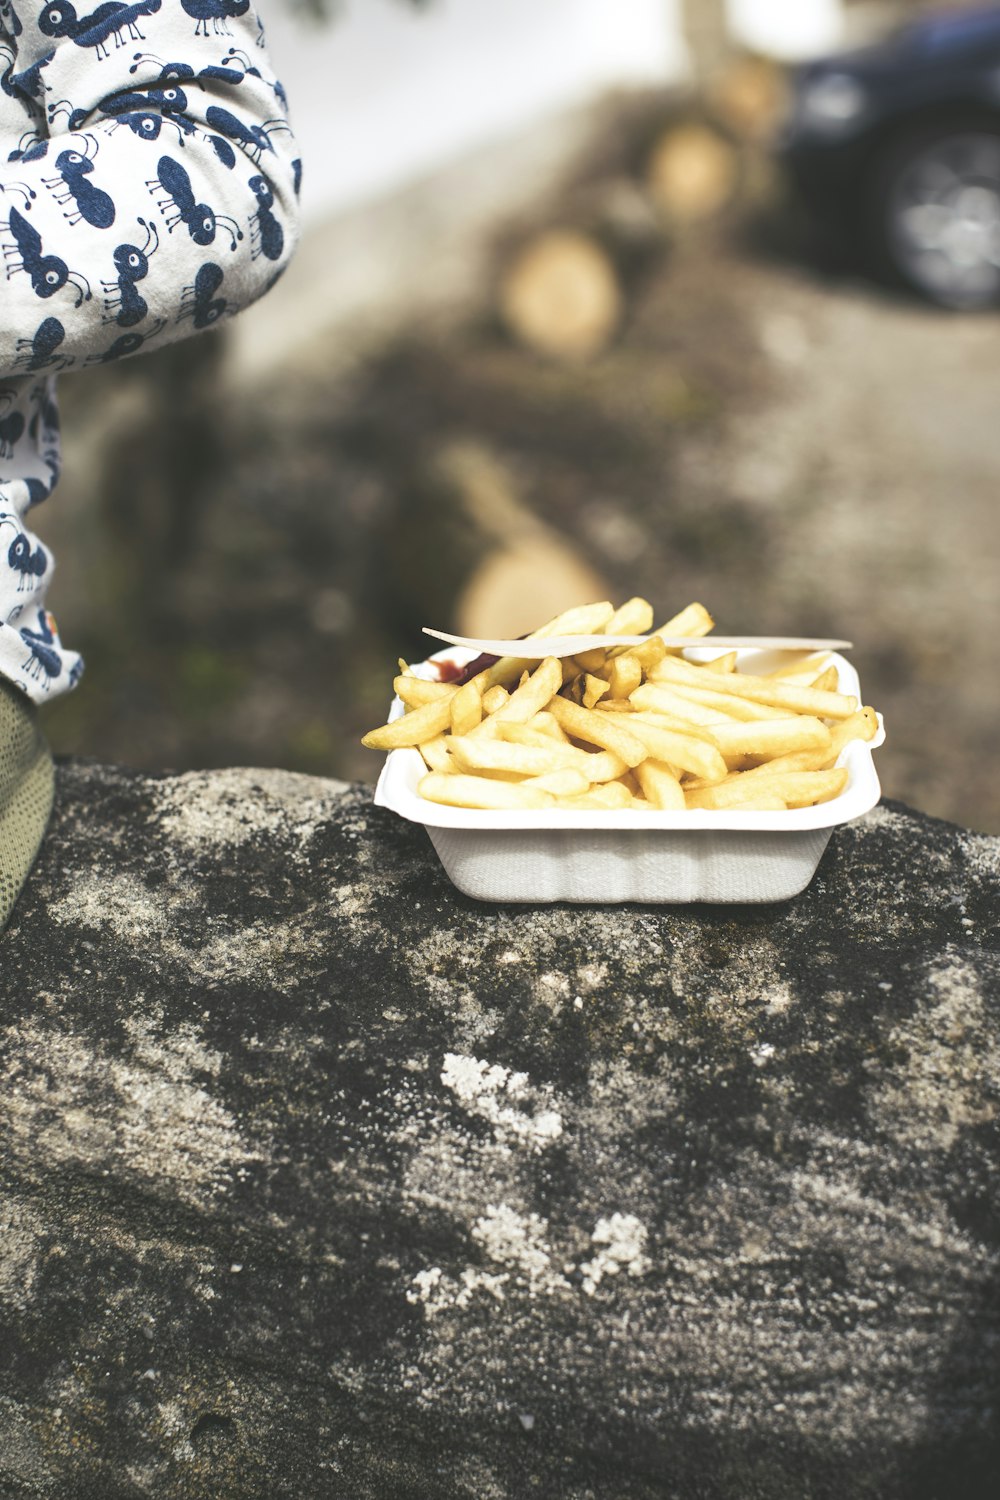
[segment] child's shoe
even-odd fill
[[[50,751],[39,726],[37,710],[27,697],[4,680],[0,678],[0,933],[4,927],[32,866],[45,832],[52,806],[54,787],[54,769]]]

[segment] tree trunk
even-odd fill
[[[729,57],[731,50],[726,0],[681,0],[681,18],[695,81],[700,84],[717,72]]]

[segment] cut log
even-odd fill
[[[710,218],[726,207],[735,195],[739,173],[739,164],[736,149],[720,132],[707,124],[692,122],[672,126],[658,139],[651,153],[648,174],[649,190],[657,207],[671,223],[689,224]]]
[[[403,496],[396,524],[392,527],[388,560],[396,596],[416,623],[451,628],[464,635],[518,636],[571,605],[607,597],[608,586],[571,543],[540,521],[521,500],[513,477],[499,460],[482,445],[465,442],[448,444],[436,453],[410,492]]]
[[[457,607],[458,633],[489,638],[500,631],[505,639],[519,636],[576,604],[606,597],[610,589],[567,543],[555,533],[537,531],[509,542],[487,555],[468,581]]]
[[[602,351],[612,339],[622,316],[622,297],[616,272],[610,257],[594,239],[573,229],[548,230],[528,242],[513,259],[502,276],[499,301],[502,318],[514,336],[533,350],[557,358],[575,360],[591,357]]]
[[[727,127],[746,140],[757,142],[764,141],[772,136],[787,107],[788,85],[784,71],[772,60],[750,54],[734,60],[720,70],[708,87],[708,97],[713,112]]]

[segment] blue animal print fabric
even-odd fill
[[[55,375],[131,355],[213,325],[256,299],[279,277],[294,246],[300,165],[286,116],[284,92],[268,66],[261,25],[247,0],[106,0],[89,8],[66,0],[0,0],[0,673],[40,703],[74,686],[83,668],[78,654],[64,647],[45,601],[54,559],[26,524],[26,513],[52,491],[60,470]]]

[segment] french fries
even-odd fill
[[[465,683],[436,682],[415,674],[402,661],[393,685],[406,712],[363,737],[371,749],[418,748],[427,768],[417,787],[426,799],[456,807],[509,811],[549,809],[659,811],[775,811],[811,806],[842,794],[849,774],[838,762],[851,741],[871,741],[879,730],[876,712],[839,690],[836,666],[825,656],[800,656],[767,675],[741,672],[735,651],[697,662],[664,643],[664,637],[689,636],[693,645],[706,638],[714,622],[701,604],[690,604],[636,646],[610,646],[566,658],[498,659]],[[533,641],[556,635],[635,635],[651,629],[654,613],[649,602],[635,597],[616,610],[606,601],[569,610],[532,633]]]

